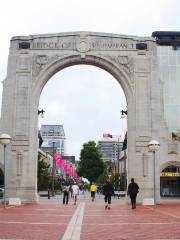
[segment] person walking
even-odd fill
[[[63,188],[63,204],[66,204],[64,203],[68,204],[69,200],[69,195],[70,187],[70,183],[69,182],[65,182],[65,184]]]
[[[128,194],[130,197],[131,201],[132,209],[135,209],[136,207],[136,198],[139,191],[139,187],[137,183],[134,182],[134,177],[133,179],[132,177],[131,182],[128,186]]]
[[[109,179],[108,179],[105,184],[104,184],[102,188],[104,196],[105,205],[105,209],[110,209],[111,205],[111,196],[114,195],[114,190],[113,186],[110,181]]]
[[[79,187],[75,181],[74,184],[72,186],[72,193],[74,201],[74,205],[76,205],[77,201],[77,197],[79,194]]]
[[[95,200],[95,196],[97,188],[95,184],[93,182],[90,188],[91,196],[92,201],[94,201]]]

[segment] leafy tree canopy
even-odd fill
[[[38,161],[38,190],[44,190],[48,189],[50,178],[49,171],[50,165],[42,159],[39,158]]]
[[[101,153],[100,152],[99,148],[94,141],[90,141],[87,143],[83,144],[83,147],[80,154],[80,162],[78,168],[78,172],[79,176],[82,176],[88,179],[90,182],[95,181],[96,181],[99,176],[104,172],[105,166],[104,162],[103,162]]]

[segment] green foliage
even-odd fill
[[[46,161],[45,163],[44,159],[38,159],[38,190],[47,190],[50,183],[50,173],[49,175],[50,170],[50,166]]]
[[[106,182],[109,177],[108,176],[108,167],[107,163],[104,163],[104,167],[105,165],[104,170],[101,175],[97,178],[96,183],[100,185],[102,185]]]
[[[106,181],[108,177],[106,171],[104,172],[97,178],[96,183],[99,185],[103,185]]]
[[[115,173],[115,174],[111,176],[110,180],[114,187],[114,190],[120,191],[124,191],[125,189],[124,190],[125,186],[125,176],[123,175],[118,174],[120,173]]]
[[[58,178],[59,177],[55,176],[54,181],[54,188],[55,192],[58,191],[60,191],[61,187],[60,186],[60,182],[59,184]],[[52,188],[52,176],[49,176],[49,186],[51,190]]]
[[[82,176],[86,178],[91,182],[93,181],[97,182],[96,181],[100,175],[104,172],[105,166],[104,162],[103,162],[101,154],[99,148],[94,141],[90,141],[87,143],[83,144],[83,147],[80,154],[80,163],[79,163],[77,171],[79,176]]]

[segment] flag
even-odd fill
[[[126,150],[127,148],[127,133],[126,131],[125,137],[123,143],[123,145],[122,150]]]
[[[38,131],[38,135],[39,143],[39,149],[42,145],[43,141],[40,131]]]
[[[103,138],[112,138],[112,135],[108,133],[104,133],[103,136]]]

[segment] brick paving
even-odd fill
[[[150,206],[146,206],[138,205],[135,211],[131,209],[130,205],[124,203],[120,200],[116,199],[112,201],[112,208],[109,210],[105,209],[103,199],[99,198],[93,202],[89,201],[89,197],[85,198],[81,197],[81,202],[85,202],[85,206],[83,214],[83,222],[80,230],[81,232],[81,238],[75,240],[132,240],[161,240],[169,239],[174,240],[180,239],[180,202],[175,204],[164,204],[158,205],[155,209]],[[53,199],[47,200],[45,199],[36,204],[23,205],[18,207],[9,207],[5,210],[1,204],[0,207],[0,240],[58,240],[63,239],[64,234],[77,208],[70,200],[70,205],[62,205],[62,199]]]
[[[81,235],[81,240],[120,240],[141,240],[147,239],[152,240],[152,239],[156,240],[175,239],[180,239],[180,204],[158,205],[155,210],[153,206],[145,206],[139,205],[136,209],[132,210],[130,205],[125,204],[121,204],[120,201],[116,200],[112,202],[112,207],[109,211],[104,209],[104,205],[99,200],[94,203],[90,202],[86,204]]]
[[[2,205],[0,208],[0,239],[17,240],[50,240],[48,239],[54,240],[61,239],[72,216],[76,208],[71,202],[69,205],[62,205],[62,201],[52,199],[48,201],[44,201],[37,204],[32,204],[20,206],[10,207],[3,209]]]

